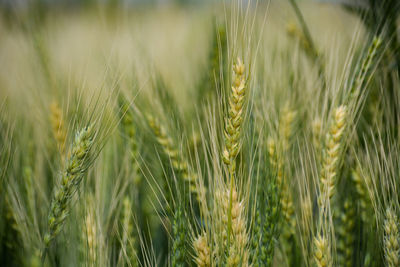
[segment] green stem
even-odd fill
[[[233,162],[231,159],[231,163],[229,167],[230,179],[230,186],[229,199],[228,218],[228,222],[227,241],[227,246],[229,250],[230,244],[230,234],[232,230],[232,199],[234,183],[234,173]],[[228,252],[229,254],[229,251]]]

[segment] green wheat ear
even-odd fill
[[[130,161],[132,169],[133,184],[136,186],[140,186],[142,181],[142,177],[140,173],[140,167],[137,161],[138,157],[138,147],[136,133],[136,126],[134,122],[133,112],[131,111],[128,103],[121,101],[121,122],[123,129],[124,134],[126,134],[129,143],[130,157]]]
[[[132,216],[132,206],[130,198],[127,195],[123,200],[123,207],[121,219],[122,232],[123,232],[121,243],[122,247],[124,247],[126,251],[126,258],[130,263],[132,267],[136,267],[140,265],[137,258],[137,252],[136,250],[137,242],[134,231],[134,226]]]
[[[344,203],[343,209],[340,215],[340,224],[337,231],[339,240],[337,244],[338,256],[338,261],[340,262],[340,266],[348,267],[353,266],[353,252],[355,237],[354,238],[355,218],[355,210],[350,199],[346,199]]]
[[[52,241],[62,229],[64,222],[68,215],[69,211],[68,205],[79,185],[88,167],[89,159],[89,153],[93,144],[94,134],[93,126],[88,126],[81,130],[76,136],[72,147],[69,154],[70,155],[61,178],[61,186],[54,192],[56,192],[51,202],[49,215],[48,218],[48,227],[43,239],[44,245],[44,249],[42,253],[42,258],[45,259],[46,252]]]
[[[196,186],[196,182],[198,179],[198,175],[191,169],[188,161],[177,148],[171,137],[168,135],[166,130],[163,126],[157,119],[150,115],[147,115],[147,120],[155,136],[157,141],[161,146],[165,155],[167,155],[171,161],[173,167],[176,172],[182,174],[182,178],[189,185],[189,189],[197,198],[200,194]]]
[[[390,207],[386,211],[384,226],[384,249],[386,262],[388,267],[392,267],[399,266],[400,262],[399,257],[400,253],[400,249],[399,236],[400,238],[398,227],[398,218],[395,213]]]
[[[371,198],[368,191],[368,188],[372,188],[370,176],[366,176],[362,177],[360,167],[356,167],[358,168],[352,170],[351,174],[352,178],[357,194],[357,199],[360,204],[360,207],[361,219],[363,223],[368,224],[369,223],[368,212],[372,210],[372,207]]]
[[[186,240],[187,228],[185,218],[182,211],[182,207],[179,207],[174,216],[173,227],[172,225],[173,231],[173,243],[172,248],[171,263],[172,267],[181,267],[186,266],[185,263],[187,251]]]

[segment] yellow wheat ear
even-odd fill
[[[215,197],[218,204],[218,208],[221,212],[221,224],[223,244],[224,244],[226,250],[227,256],[226,262],[228,266],[247,266],[249,257],[248,245],[249,239],[246,228],[247,222],[245,214],[244,205],[243,200],[242,202],[234,186],[232,190],[226,189],[215,192]],[[231,223],[231,231],[226,231],[226,225]],[[228,212],[231,206],[231,214]],[[230,214],[232,218],[228,218]]]
[[[225,136],[225,147],[223,153],[223,160],[225,164],[229,166],[229,172],[232,177],[235,172],[236,167],[235,160],[240,150],[240,144],[239,140],[241,133],[241,127],[243,119],[243,109],[246,91],[245,76],[244,74],[245,68],[241,60],[238,57],[236,65],[235,63],[233,68],[235,75],[233,83],[231,89],[231,95],[229,101],[228,116],[226,117]]]
[[[231,249],[235,250],[235,244],[238,240],[233,239],[233,244],[231,244],[231,235],[234,230],[235,223],[234,219],[235,205],[235,199],[234,199],[236,192],[235,186],[236,164],[236,158],[241,148],[240,138],[241,136],[241,128],[244,116],[244,105],[247,88],[246,89],[245,67],[239,57],[237,63],[233,65],[233,70],[234,74],[229,101],[228,113],[225,118],[225,129],[224,133],[225,137],[225,146],[223,150],[222,157],[224,162],[228,167],[230,187],[228,191],[227,205],[227,247],[229,255],[233,253],[238,253],[238,250],[231,253]],[[237,261],[237,257],[232,258],[228,257],[227,262]]]
[[[90,263],[89,266],[93,266],[96,262],[97,246],[97,231],[96,227],[94,214],[90,212],[88,212],[85,218],[85,228],[86,232],[87,244],[89,263]]]
[[[334,110],[331,125],[326,137],[325,147],[323,152],[320,179],[318,202],[320,216],[319,219],[319,228],[323,227],[327,220],[326,216],[330,206],[330,199],[334,196],[336,185],[336,178],[339,166],[343,140],[342,139],[346,129],[347,109],[345,105],[341,105]],[[314,256],[315,262],[318,267],[331,266],[334,264],[331,255],[332,244],[326,237],[319,233],[314,238],[314,248],[315,246]]]
[[[203,184],[199,182],[199,177],[197,173],[191,168],[188,159],[177,148],[173,140],[168,134],[166,130],[163,126],[157,119],[150,115],[147,115],[147,121],[155,136],[157,141],[160,145],[165,153],[169,158],[175,171],[181,173],[184,180],[188,183],[190,192],[194,194],[198,200],[204,199],[204,193],[206,190]]]
[[[332,261],[329,242],[328,241],[325,237],[319,234],[314,239],[314,257],[315,263],[317,267],[328,267],[332,266]]]
[[[64,155],[65,149],[66,135],[65,124],[63,118],[62,111],[57,101],[53,101],[50,105],[50,120],[52,128],[52,131],[61,155]]]
[[[340,159],[340,155],[342,146],[342,139],[345,129],[346,125],[347,111],[346,106],[342,105],[335,109],[333,116],[333,122],[327,136],[323,158],[321,175],[320,179],[320,197],[319,201],[321,207],[323,201],[330,198],[334,195],[336,183],[337,170]]]
[[[204,233],[200,235],[193,241],[193,246],[196,253],[196,255],[195,260],[198,267],[210,267],[211,265],[211,250],[208,244],[207,237],[205,233]]]

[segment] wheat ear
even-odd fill
[[[87,243],[88,253],[89,266],[96,266],[97,252],[97,233],[95,221],[94,214],[90,212],[88,212],[85,219],[85,226]]]
[[[189,167],[189,163],[176,148],[175,144],[170,136],[168,136],[167,132],[164,127],[160,123],[160,122],[150,115],[148,115],[147,118],[149,124],[152,129],[154,134],[156,137],[157,141],[162,147],[164,152],[169,158],[175,171],[182,174],[183,179],[188,183],[190,191],[198,197],[201,193],[206,191],[201,190],[197,190],[196,183],[197,183],[198,175],[193,171]],[[199,185],[202,183],[198,183]]]
[[[399,257],[400,250],[399,237],[400,237],[398,227],[398,218],[394,212],[391,208],[387,208],[385,217],[384,228],[384,250],[386,262],[388,267],[394,267],[399,266],[400,262]]]
[[[315,263],[317,267],[329,267],[333,266],[332,261],[330,247],[328,240],[323,236],[319,234],[314,238],[314,243],[315,247],[314,256]]]
[[[126,249],[126,256],[132,267],[136,267],[139,266],[138,259],[137,261],[136,244],[136,240],[134,235],[134,231],[132,219],[132,207],[130,198],[126,196],[123,200],[122,220],[121,221],[122,228],[123,233],[121,242],[124,249]]]
[[[223,231],[224,242],[226,246],[227,250],[226,252],[228,256],[226,262],[227,266],[248,266],[249,252],[247,247],[248,243],[248,235],[246,229],[246,220],[244,210],[244,203],[240,201],[235,187],[233,190],[225,190],[221,192],[217,192],[216,196],[218,200],[220,207],[219,207],[222,211],[222,223],[225,227],[229,220],[229,215],[225,212],[229,209],[230,203],[230,199],[232,208],[231,211],[231,222],[232,228],[231,232],[226,232],[226,227]],[[228,235],[230,235],[231,243],[228,243]]]
[[[51,242],[58,234],[62,228],[69,211],[68,206],[71,199],[78,187],[88,166],[88,156],[93,144],[94,133],[92,125],[81,130],[76,136],[70,152],[70,156],[68,160],[61,178],[61,186],[56,190],[50,206],[50,210],[48,218],[48,226],[47,231],[43,238],[44,246],[42,257],[44,260],[45,253]]]
[[[330,205],[329,199],[334,195],[336,184],[336,177],[340,160],[340,156],[342,147],[342,140],[346,127],[346,106],[340,106],[334,110],[332,123],[326,139],[325,148],[322,160],[322,165],[320,181],[320,194],[318,200],[319,210],[320,214],[319,221],[319,229],[327,220],[326,216]],[[315,250],[314,257],[316,263],[318,267],[328,266],[332,266],[333,264],[331,256],[331,245],[327,238],[319,233],[314,239]]]
[[[239,139],[241,134],[241,127],[243,119],[243,108],[246,91],[244,69],[245,71],[244,65],[239,58],[233,68],[235,75],[233,84],[231,88],[231,95],[229,101],[228,115],[226,119],[225,134],[225,146],[223,154],[223,159],[225,164],[229,166],[229,172],[232,178],[235,172],[236,167],[235,160],[240,150],[241,143],[240,145]]]
[[[354,239],[355,217],[355,211],[350,200],[348,198],[344,203],[344,209],[340,216],[340,225],[337,231],[339,239],[338,245],[338,249],[339,255],[338,255],[340,266],[349,267],[353,266],[353,249],[354,243],[355,237]]]
[[[263,184],[263,196],[262,201],[264,201],[264,216],[263,221],[259,210],[256,211],[257,223],[262,226],[258,231],[261,233],[260,245],[257,240],[253,240],[252,243],[257,242],[256,246],[259,244],[259,250],[254,255],[253,266],[257,267],[266,266],[271,266],[273,262],[273,258],[275,246],[275,239],[278,235],[278,231],[277,231],[280,212],[279,205],[280,207],[280,192],[279,192],[276,172],[268,181],[266,178],[266,183]],[[276,151],[276,146],[275,142],[272,138],[268,138],[267,143],[267,150],[269,157],[269,164],[275,171],[277,166]]]
[[[182,209],[180,206],[176,212],[175,212],[173,224],[173,243],[171,259],[171,263],[172,267],[181,267],[185,266],[186,254],[187,250],[186,243],[186,236],[187,228],[184,215],[183,214]]]
[[[136,130],[135,125],[133,119],[133,115],[127,103],[123,103],[121,108],[122,118],[121,122],[124,130],[129,140],[130,155],[130,159],[132,168],[133,181],[134,185],[138,186],[141,184],[142,178],[142,177],[139,171],[140,168],[137,161],[138,157],[138,151],[136,135]]]
[[[355,168],[357,169],[352,170],[351,175],[352,175],[352,179],[355,185],[356,191],[358,196],[358,200],[360,204],[361,214],[361,218],[364,224],[369,222],[368,217],[368,211],[370,211],[372,206],[371,199],[371,197],[368,191],[369,189],[367,188],[372,188],[371,181],[370,177],[366,176],[367,177],[361,177],[361,172],[359,167]]]
[[[338,165],[340,161],[340,155],[342,147],[342,138],[346,128],[346,117],[347,111],[346,106],[342,105],[334,110],[333,118],[333,122],[329,131],[326,141],[325,146],[325,150],[323,156],[322,168],[320,180],[320,196],[319,201],[320,207],[324,206],[324,201],[331,198],[335,192],[335,188],[337,172]]]
[[[59,150],[61,155],[63,156],[65,151],[66,133],[64,120],[63,118],[62,111],[58,103],[59,102],[53,101],[50,106],[50,120],[52,127],[53,134],[57,144],[57,146]]]
[[[211,252],[210,248],[208,244],[207,237],[205,233],[204,233],[200,235],[193,241],[193,246],[196,254],[195,261],[198,267],[210,267],[211,265]]]
[[[353,99],[357,97],[359,91],[362,87],[364,83],[369,81],[370,77],[369,75],[372,68],[374,64],[380,48],[382,44],[382,40],[379,36],[375,36],[369,48],[365,57],[361,63],[356,76],[352,82],[350,89],[350,97]]]
[[[228,219],[227,223],[228,231],[228,248],[230,245],[230,234],[232,230],[232,196],[235,184],[236,158],[240,150],[241,145],[239,141],[241,134],[241,127],[244,115],[243,116],[244,109],[243,109],[246,91],[245,76],[244,72],[245,68],[241,60],[238,57],[237,62],[233,67],[234,75],[234,80],[231,89],[231,94],[229,101],[228,115],[225,122],[225,147],[223,151],[223,161],[228,166],[230,185],[230,193],[228,211]]]

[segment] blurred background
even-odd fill
[[[116,79],[123,88],[125,83],[137,83],[142,92],[151,85],[150,80],[156,75],[160,75],[167,86],[181,99],[186,100],[191,97],[202,76],[202,72],[207,67],[210,50],[216,37],[215,32],[216,26],[223,28],[229,24],[226,20],[228,2],[208,0],[63,0],[0,0],[0,65],[3,70],[0,74],[0,95],[8,90],[20,91],[25,95],[28,87],[30,92],[42,91],[45,87],[51,90],[59,90],[58,86],[49,86],[45,76],[51,76],[60,85],[75,86],[93,88],[113,87]],[[328,50],[332,46],[338,47],[338,39],[342,43],[352,38],[355,29],[360,28],[358,18],[350,14],[335,2],[298,1],[317,43]],[[287,26],[298,21],[288,1],[276,0],[274,1],[241,1],[244,10],[250,4],[258,28],[253,40],[261,39],[259,33],[263,32],[263,49],[268,54],[274,54],[276,49],[285,51],[288,41],[294,49],[297,45],[287,34]],[[266,17],[266,25],[262,26]],[[189,101],[182,101],[185,105]]]

